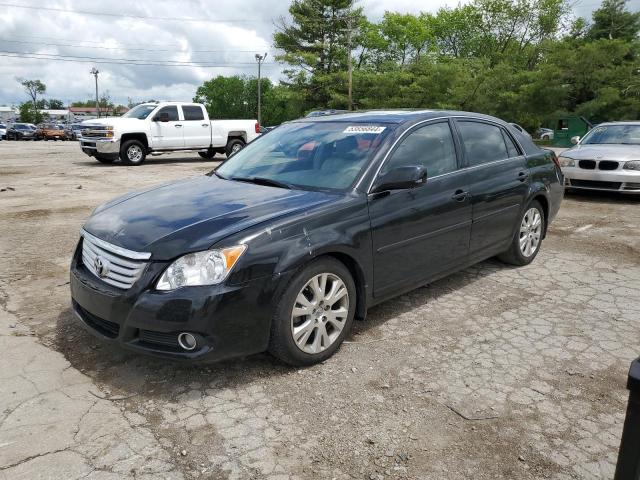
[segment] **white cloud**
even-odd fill
[[[78,0],[53,0],[41,6],[31,0],[21,5],[40,7],[35,9],[0,6],[0,52],[26,52],[83,57],[105,57],[135,60],[139,62],[178,61],[229,65],[219,68],[111,64],[87,59],[80,62],[49,61],[40,59],[0,57],[0,104],[18,104],[27,98],[16,78],[41,79],[47,86],[47,97],[73,101],[93,98],[94,82],[89,72],[94,65],[100,69],[99,81],[100,91],[108,91],[113,100],[125,104],[130,96],[133,100],[158,99],[191,100],[198,85],[217,74],[256,74],[254,53],[270,52],[263,74],[277,81],[282,68],[273,62],[272,35],[276,18],[287,13],[289,0],[238,0],[234,2],[199,0],[145,0],[105,3],[102,11],[97,4]],[[410,12],[425,10],[434,12],[443,5],[456,6],[459,0],[431,0],[427,2],[412,0],[358,0],[369,18],[378,19],[388,10]],[[155,18],[151,19],[89,15],[47,10],[41,8],[99,12]],[[175,18],[209,19],[214,21],[180,21]],[[593,7],[577,5],[586,11]],[[215,22],[215,20],[232,20],[227,22]]]

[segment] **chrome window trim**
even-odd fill
[[[86,238],[95,244],[108,251],[112,252],[129,259],[134,260],[147,260],[151,258],[151,253],[147,252],[139,252],[126,249],[112,244],[102,240],[92,235],[82,228],[80,233],[81,237]]]
[[[391,146],[376,171],[366,191],[369,195],[373,186],[381,170],[398,143],[415,130],[415,128],[431,122],[436,122],[444,120],[455,119],[470,120],[495,126],[505,130],[504,126],[496,122],[477,117],[462,115],[447,116],[432,118],[421,121],[413,125],[402,134]],[[457,173],[503,162],[523,157],[525,150],[517,139],[513,135],[509,135],[522,153],[515,157],[511,157],[477,165],[469,166],[464,166],[453,171],[427,178],[437,178]],[[355,187],[357,189],[368,172],[368,168],[362,175]],[[456,136],[460,133],[451,129],[451,132],[455,142]],[[464,145],[461,138],[458,137],[462,147],[464,150]]]

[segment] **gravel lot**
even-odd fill
[[[355,330],[338,354],[324,364],[302,370],[292,369],[265,355],[198,367],[149,359],[108,346],[82,331],[69,308],[68,266],[81,224],[96,205],[127,191],[206,172],[217,163],[184,154],[151,158],[143,167],[104,166],[83,155],[75,142],[0,142],[0,426],[0,479],[244,478],[374,479],[401,478],[424,479],[527,479],[612,478],[627,399],[625,384],[629,363],[640,351],[640,199],[610,195],[569,194],[534,264],[517,270],[491,260],[372,309],[366,322],[356,322]]]

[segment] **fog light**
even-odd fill
[[[193,334],[187,333],[180,333],[178,336],[178,343],[183,350],[192,351],[197,347],[197,343],[196,339]]]

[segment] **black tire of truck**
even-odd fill
[[[120,158],[123,164],[133,166],[138,166],[144,163],[146,156],[146,148],[140,141],[133,139],[124,142],[120,151]]]
[[[228,142],[225,148],[225,153],[227,158],[241,150],[245,146],[245,142],[239,138],[231,138]]]
[[[115,162],[116,160],[116,158],[112,157],[103,156],[95,153],[94,158],[101,163],[106,164],[111,164]]]
[[[207,159],[209,160],[214,158],[216,154],[216,152],[212,149],[210,149],[205,152],[198,152],[199,156],[205,159]]]

